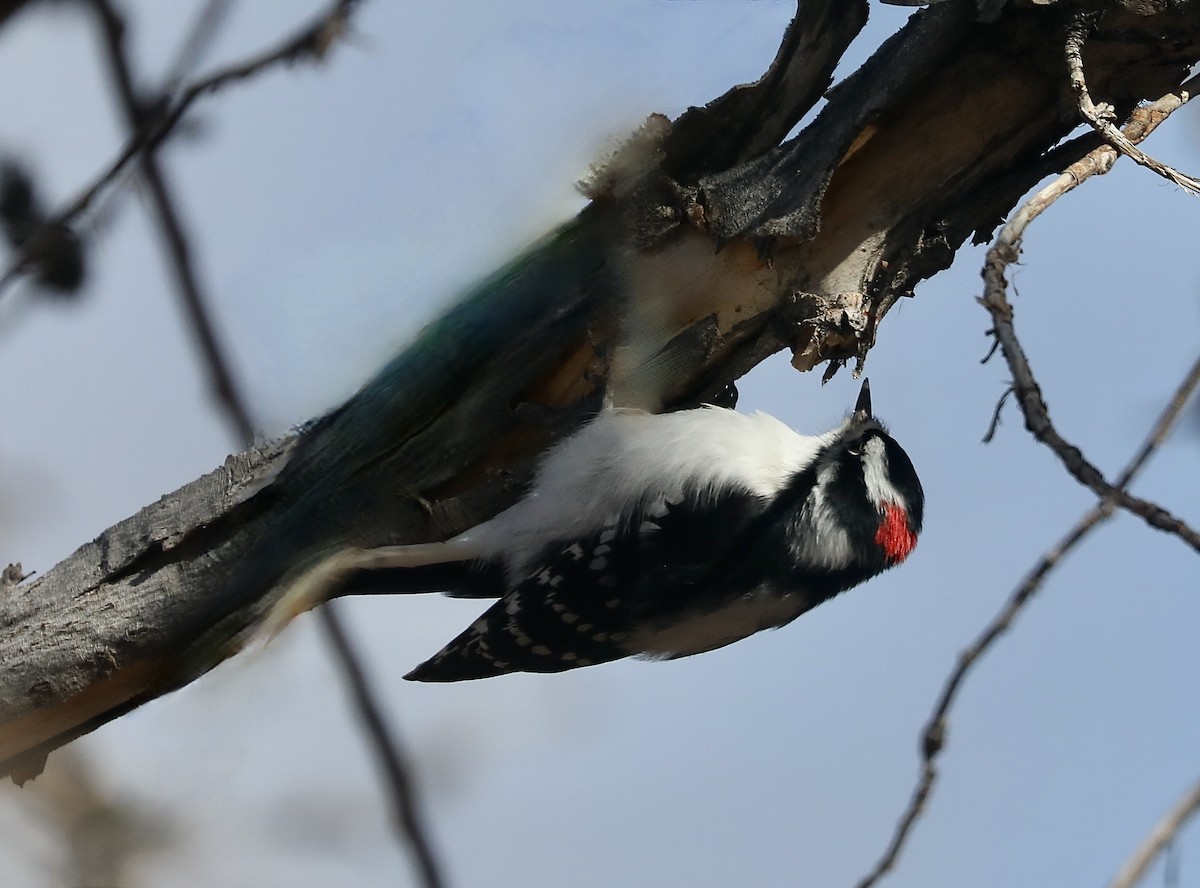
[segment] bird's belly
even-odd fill
[[[753,593],[734,600],[715,610],[688,614],[673,622],[642,627],[629,633],[627,645],[630,655],[655,659],[683,657],[715,649],[745,638],[763,629],[779,627],[791,621],[808,609],[809,603],[800,595],[782,595],[767,593]]]

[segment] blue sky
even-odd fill
[[[479,604],[428,597],[350,601],[344,609],[415,760],[433,832],[454,886],[551,885],[852,886],[881,852],[916,777],[918,733],[955,658],[1039,556],[1091,503],[1010,409],[993,444],[979,444],[1008,376],[999,360],[982,366],[989,318],[977,304],[981,251],[964,249],[957,264],[888,316],[868,363],[877,410],[912,456],[928,492],[926,531],[911,562],[782,629],[700,657],[667,663],[626,662],[554,676],[518,676],[453,686],[414,686],[398,678],[473,620]],[[222,332],[263,429],[271,435],[337,404],[458,292],[583,205],[572,185],[651,111],[674,115],[762,72],[793,9],[788,3],[375,3],[364,4],[353,35],[323,66],[271,73],[196,107],[196,134],[165,153]],[[895,874],[892,886],[1102,884],[1197,771],[1200,577],[1194,552],[1119,515],[1070,558],[969,682],[953,715],[938,790]],[[311,618],[302,620],[266,651],[242,658],[82,740],[110,791],[140,800],[178,831],[172,847],[139,863],[137,885],[406,883],[410,865],[395,847],[375,773]],[[51,305],[26,290],[0,300],[0,559],[42,571],[117,520],[220,463],[234,444],[212,404],[139,198],[131,192],[114,209],[94,250],[91,287],[78,306]],[[1017,325],[1060,430],[1112,476],[1124,463],[1193,359],[1200,339],[1200,268],[1192,259],[1200,203],[1125,161],[1035,222],[1015,273]],[[0,149],[32,161],[50,200],[67,200],[117,152],[122,130],[85,19],[68,9],[32,12],[0,33],[0,102]],[[857,385],[844,373],[824,387],[777,355],[742,382],[741,410],[766,409],[803,431],[825,430],[852,405]],[[1200,524],[1196,413],[1134,487]],[[52,850],[20,797],[0,796],[0,880],[14,886],[50,884],[41,865]],[[132,3],[139,70],[151,80],[168,67],[197,3]],[[258,49],[318,5],[264,0],[238,5],[208,64]],[[1184,109],[1144,146],[1185,171],[1200,169],[1196,110]],[[873,5],[871,24],[851,52],[857,61],[901,23],[908,11]],[[1195,829],[1178,846],[1185,884],[1200,867]]]

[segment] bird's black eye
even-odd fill
[[[866,444],[881,434],[879,428],[869,428],[846,442],[846,452],[850,455],[856,457],[861,457],[864,453]]]

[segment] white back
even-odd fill
[[[520,572],[550,541],[574,539],[598,531],[633,513],[639,505],[663,500],[678,502],[687,489],[697,489],[702,497],[730,487],[769,497],[777,493],[794,473],[805,467],[837,432],[816,436],[803,436],[764,412],[747,415],[714,406],[658,415],[619,409],[604,410],[590,423],[549,451],[538,471],[529,495],[495,518],[464,533],[459,539],[473,541],[486,556],[505,559],[511,572]]]

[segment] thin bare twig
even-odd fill
[[[222,352],[201,291],[188,240],[163,171],[155,153],[156,144],[148,143],[142,147],[140,169],[152,203],[190,323],[202,352],[214,394],[245,448],[253,443],[254,431],[246,404],[233,379],[227,360]],[[125,22],[109,0],[92,0],[99,16],[108,48],[108,57],[116,86],[131,133],[138,133],[146,125],[147,111],[134,83],[124,46]]]
[[[1174,424],[1191,398],[1200,386],[1200,358],[1197,358],[1174,393],[1145,440],[1113,486],[1119,490],[1125,489],[1152,454],[1165,440]]]
[[[367,675],[336,614],[334,602],[328,602],[318,610],[323,616],[321,623],[331,647],[339,654],[359,716],[368,723],[370,733],[376,737],[389,737],[389,742],[375,742],[374,748],[393,791],[391,795],[400,830],[407,840],[421,878],[421,884],[427,888],[441,888],[443,880],[417,804],[409,768],[371,691]]]
[[[200,80],[182,92],[176,106],[164,119],[167,129],[173,126],[193,102],[200,97],[216,92],[233,83],[256,75],[279,64],[290,64],[309,58],[319,61],[324,58],[331,47],[346,33],[352,13],[362,0],[333,0],[329,8],[312,23],[278,46],[241,62],[224,68]],[[160,142],[165,132],[152,136]]]
[[[234,386],[232,374],[208,317],[205,300],[192,263],[188,240],[155,152],[169,128],[150,126],[147,110],[137,92],[124,46],[125,23],[110,0],[92,0],[103,27],[110,64],[140,159],[140,165],[177,282],[222,407],[231,420],[245,447],[253,443],[253,431],[248,411]],[[321,609],[321,622],[332,650],[350,684],[353,701],[385,773],[400,833],[412,850],[424,888],[441,888],[442,879],[419,814],[405,761],[375,699],[359,657],[331,607]],[[340,0],[323,27],[313,29],[274,52],[227,70],[220,79],[209,79],[186,92],[182,107],[204,92],[249,75],[274,62],[309,52],[320,54],[345,24],[345,17],[356,0]],[[178,120],[183,111],[177,111],[172,119]]]
[[[1155,858],[1175,837],[1191,817],[1200,811],[1200,779],[1171,807],[1154,827],[1141,844],[1127,860],[1110,883],[1108,888],[1133,888],[1141,879]]]
[[[1086,460],[1079,448],[1064,439],[1050,421],[1048,408],[1014,329],[1012,307],[1006,296],[1006,268],[1019,257],[1022,238],[1028,225],[1056,200],[1092,176],[1108,172],[1118,155],[1113,147],[1106,145],[1092,151],[1028,200],[1004,226],[987,255],[983,271],[985,286],[981,304],[991,313],[994,324],[992,332],[1010,369],[1017,401],[1024,416],[1026,428],[1057,455],[1071,475],[1101,498],[1114,497],[1116,505],[1141,517],[1151,526],[1178,536],[1196,551],[1200,551],[1200,533],[1160,506],[1129,494],[1123,488],[1108,483],[1098,468]],[[1181,90],[1135,112],[1126,128],[1126,137],[1140,142],[1171,113],[1187,101],[1189,93]],[[1191,86],[1198,78],[1194,78],[1183,86]]]
[[[1113,111],[1111,106],[1105,103],[1098,105],[1093,102],[1088,89],[1083,68],[1082,52],[1094,14],[1080,12],[1074,15],[1067,29],[1065,52],[1071,86],[1077,97],[1080,113],[1093,129],[1112,146],[1135,162],[1145,167],[1194,195],[1200,195],[1200,181],[1176,170],[1141,151],[1130,138],[1112,123]]]
[[[1009,629],[1017,616],[1038,590],[1047,575],[1111,510],[1098,505],[1087,512],[1068,533],[1045,554],[1012,594],[999,613],[994,617],[971,645],[960,653],[957,666],[947,680],[931,715],[922,732],[922,762],[921,773],[910,800],[898,822],[888,846],[874,868],[858,884],[857,888],[871,888],[884,875],[893,868],[917,820],[923,813],[938,776],[936,760],[944,747],[948,714],[968,673],[995,641]]]
[[[119,153],[71,203],[47,218],[13,255],[0,279],[0,295],[27,269],[33,266],[63,228],[72,224],[93,205],[99,196],[110,188],[148,145],[159,145],[169,137],[197,99],[212,94],[233,83],[252,77],[280,64],[291,64],[306,59],[321,60],[339,36],[346,31],[351,14],[361,0],[333,0],[328,9],[308,25],[273,49],[221,69],[197,81],[182,91],[176,100],[164,104],[157,115],[147,117],[129,137]]]
[[[999,427],[1004,406],[1010,397],[1014,394],[1014,390],[1012,386],[1008,386],[998,400],[994,410],[993,415],[985,434],[982,439],[982,443],[990,443],[993,439]]]
[[[984,268],[985,296],[980,300],[992,313],[995,324],[993,332],[1013,375],[1013,384],[1031,432],[1054,449],[1071,472],[1099,495],[1101,499],[1039,560],[998,613],[961,654],[922,732],[922,769],[907,806],[899,818],[891,840],[873,869],[859,882],[857,888],[870,888],[894,867],[916,823],[924,811],[938,776],[936,761],[945,745],[948,715],[969,672],[1000,636],[1009,630],[1018,615],[1039,590],[1050,571],[1119,505],[1142,515],[1142,509],[1155,517],[1145,519],[1156,527],[1174,520],[1180,527],[1170,529],[1195,548],[1200,539],[1195,532],[1157,506],[1130,496],[1124,491],[1165,438],[1200,385],[1200,358],[1193,364],[1150,431],[1113,486],[1106,483],[1098,469],[1086,461],[1080,451],[1060,438],[1050,423],[1045,403],[1012,327],[1012,310],[1005,295],[1004,269],[1019,256],[1021,238],[1028,225],[1055,200],[1092,175],[1106,173],[1119,155],[1107,144],[1089,153],[1021,207],[1005,226],[989,253]],[[1170,95],[1134,113],[1126,130],[1127,136],[1140,140],[1188,98],[1186,92],[1181,96]],[[992,422],[995,427],[1003,399]]]
[[[1040,588],[1047,574],[1100,523],[1111,515],[1117,495],[1133,479],[1164,440],[1191,398],[1200,387],[1200,359],[1197,359],[1170,399],[1149,433],[1119,477],[1118,485],[1114,492],[1084,514],[1065,536],[1046,552],[972,644],[960,653],[958,664],[947,680],[922,733],[922,769],[909,803],[898,821],[891,841],[873,870],[858,884],[858,888],[870,888],[887,872],[893,868],[912,829],[923,811],[938,776],[936,759],[944,747],[948,714],[968,673],[983,655],[1011,626],[1015,619]]]
[[[1177,536],[1196,551],[1200,552],[1200,533],[1159,505],[1132,495],[1107,482],[1098,468],[1086,459],[1078,447],[1065,440],[1056,430],[1049,418],[1048,410],[1035,378],[1022,351],[1011,321],[1011,308],[1001,294],[998,298],[993,295],[983,301],[997,320],[997,334],[1012,371],[1017,398],[1025,417],[1026,428],[1057,455],[1070,474],[1100,497],[1111,497],[1118,506],[1142,518],[1150,526]],[[1008,320],[1002,319],[1007,312]]]
[[[169,95],[177,92],[182,82],[191,74],[210,47],[214,39],[219,33],[233,6],[232,0],[206,0],[182,44],[170,69],[164,79],[164,92]]]

